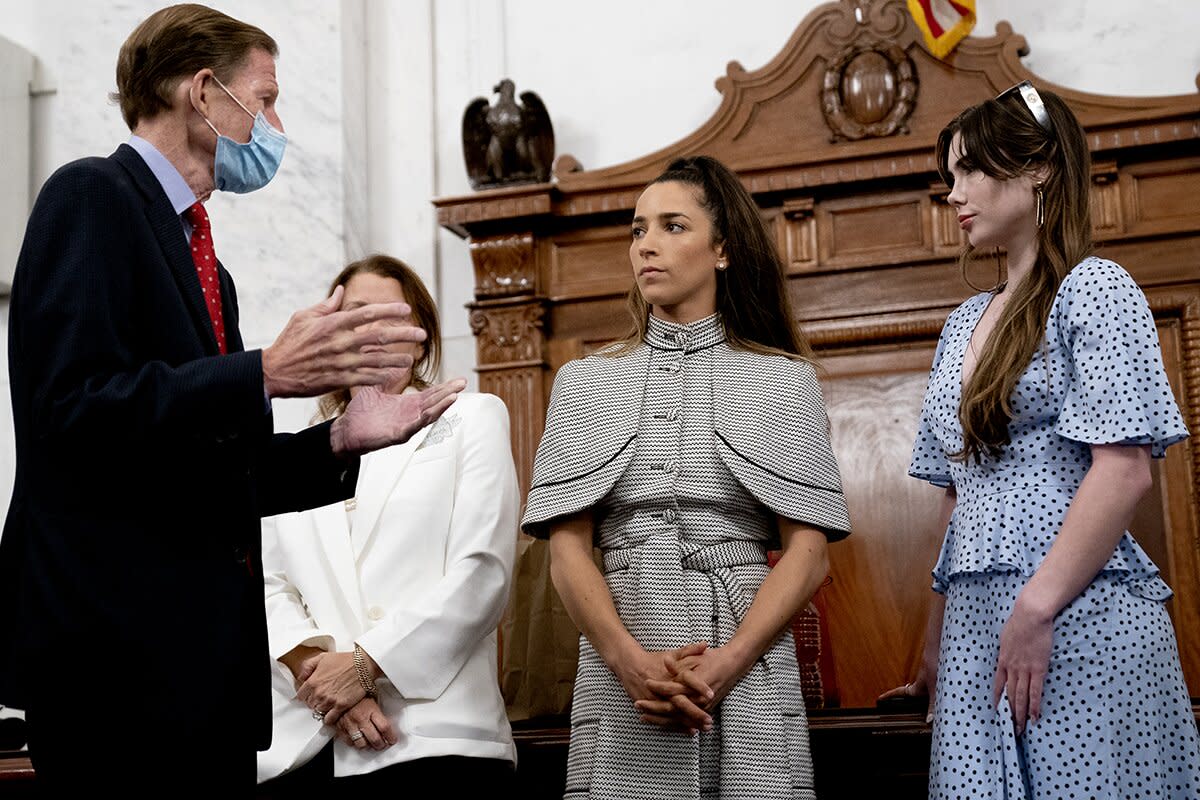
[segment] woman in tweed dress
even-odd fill
[[[598,354],[564,365],[557,375],[523,524],[529,534],[550,538],[553,581],[582,636],[572,712],[572,731],[565,798],[814,798],[807,727],[789,619],[808,602],[828,571],[826,543],[846,536],[849,525],[819,386],[788,301],[782,262],[753,201],[733,173],[709,157],[676,160],[638,198],[629,255],[636,283],[630,294],[633,328],[624,340]],[[781,547],[779,564],[768,570],[766,552]],[[592,558],[594,545],[603,553],[603,572]]]

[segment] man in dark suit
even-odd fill
[[[249,192],[272,178],[286,139],[276,110],[275,42],[261,30],[199,5],[166,8],[141,23],[122,48],[117,67],[118,99],[134,137],[109,157],[84,159],[62,167],[44,185],[29,220],[12,290],[9,351],[17,452],[17,481],[0,545],[0,702],[26,709],[37,781],[55,796],[67,789],[141,786],[160,795],[170,785],[248,793],[255,779],[255,755],[270,739],[269,668],[260,562],[260,516],[322,505],[353,495],[361,453],[404,440],[454,402],[461,380],[400,398],[364,389],[339,420],[292,435],[273,435],[269,398],[318,395],[340,386],[391,383],[412,361],[395,346],[425,338],[406,323],[408,308],[401,303],[339,311],[341,295],[293,316],[274,344],[260,351],[243,351],[233,281],[217,261],[202,203],[217,188]]]

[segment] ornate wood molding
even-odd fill
[[[524,300],[515,303],[508,301],[482,301],[471,304],[470,324],[477,341],[477,352],[480,371],[508,367],[544,364],[544,340],[543,326],[544,307],[540,301]]]
[[[767,168],[745,168],[739,171],[743,184],[755,195],[879,181],[919,175],[937,175],[932,145],[906,139],[904,143],[912,146],[882,155],[848,159],[811,160],[802,165]],[[1190,142],[1200,139],[1200,121],[1185,120],[1162,124],[1149,124],[1088,134],[1089,147],[1093,152],[1105,153],[1146,142],[1163,145]],[[637,182],[607,191],[594,189],[577,195],[561,182],[555,189],[554,214],[561,216],[579,216],[632,209],[645,182]],[[656,169],[660,169],[667,161],[655,161]],[[655,172],[646,176],[646,182],[654,177]]]
[[[1183,351],[1183,373],[1188,400],[1187,406],[1192,410],[1190,417],[1187,421],[1189,429],[1195,436],[1200,434],[1200,299],[1193,295],[1188,303],[1181,307],[1181,340]],[[1200,445],[1195,440],[1191,444],[1194,480],[1200,481]],[[1197,512],[1200,517],[1200,483],[1193,483]]]
[[[550,184],[537,184],[519,187],[481,191],[473,195],[434,199],[439,224],[466,238],[469,226],[548,214],[551,210]]]
[[[530,485],[534,456],[541,436],[545,418],[545,338],[543,328],[544,307],[542,301],[526,298],[518,300],[482,300],[471,304],[470,324],[476,337],[480,391],[496,394],[508,407],[511,423],[510,434],[518,476],[523,498]]]
[[[885,343],[895,343],[934,338],[938,336],[952,308],[945,308],[913,312],[904,312],[808,322],[802,323],[803,330],[813,347],[821,351],[869,346]]]
[[[1090,150],[1101,155],[1131,147],[1193,142],[1200,138],[1200,94],[1154,97],[1114,97],[1087,93],[1049,83],[1028,71],[1019,59],[1029,51],[1026,41],[1005,22],[997,24],[994,36],[968,36],[944,63],[927,52],[902,0],[841,0],[817,7],[800,24],[779,55],[761,69],[749,72],[734,60],[715,86],[723,96],[720,107],[704,125],[682,140],[632,162],[596,170],[580,170],[574,157],[559,156],[553,183],[487,191],[436,201],[439,223],[465,237],[469,231],[489,234],[518,218],[569,217],[632,209],[638,192],[674,156],[703,152],[716,156],[738,172],[752,193],[761,194],[936,173],[932,155],[936,134],[955,113],[1026,78],[1063,96],[1087,130]],[[889,64],[858,64],[875,89],[836,90],[842,112],[857,103],[856,125],[871,125],[883,102],[895,127],[858,138],[831,140],[822,100],[834,97],[825,75],[830,65],[850,66],[858,58],[878,61],[877,55]],[[840,133],[855,137],[852,124]],[[904,129],[909,135],[885,135]]]
[[[534,254],[534,241],[531,233],[519,233],[474,239],[469,244],[476,279],[475,292],[477,299],[534,293],[536,286],[536,266]]]
[[[1178,318],[1180,327],[1181,367],[1184,399],[1183,408],[1186,423],[1193,437],[1200,435],[1200,286],[1190,290],[1182,289],[1151,292],[1148,296],[1150,307],[1158,316],[1169,315]],[[1192,464],[1192,494],[1193,512],[1200,521],[1200,447],[1194,438],[1189,444]],[[1200,537],[1194,544],[1200,554]]]
[[[1026,41],[1005,22],[997,24],[995,35],[967,37],[945,63],[927,52],[902,0],[876,0],[868,5],[854,0],[843,0],[816,7],[802,22],[778,56],[762,68],[750,73],[734,60],[715,83],[723,102],[711,118],[694,133],[663,149],[627,163],[596,170],[577,170],[573,159],[562,159],[573,171],[557,171],[558,189],[568,198],[575,193],[641,187],[672,157],[701,152],[717,156],[745,177],[769,168],[776,186],[751,185],[752,192],[767,191],[932,171],[932,147],[939,129],[958,111],[1027,78],[1062,95],[1088,130],[1093,151],[1104,151],[1139,144],[1196,139],[1200,97],[1194,94],[1148,98],[1099,96],[1051,84],[1028,71],[1019,59],[1029,51]],[[885,116],[892,126],[849,141],[858,131],[848,118],[833,126],[837,141],[829,141],[828,107],[836,94],[843,113],[855,92],[834,86],[845,76],[845,69],[858,58],[879,61],[872,52],[888,63],[860,64],[877,82],[874,92],[856,95],[860,104],[867,97],[892,100]],[[888,135],[904,128],[911,136]]]
[[[784,257],[790,273],[802,272],[813,268],[817,263],[817,229],[815,217],[815,200],[811,197],[805,196],[788,199],[782,204],[779,215],[776,219],[777,241],[780,252]]]
[[[510,436],[523,502],[531,483],[533,461],[542,432],[545,414],[543,406],[545,373],[545,366],[539,363],[525,366],[497,368],[490,370],[480,370],[479,376],[480,390],[497,396],[503,399],[510,412]]]

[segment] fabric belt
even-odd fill
[[[679,548],[681,569],[707,572],[726,567],[767,563],[767,551],[763,543],[746,540],[731,540],[708,546],[701,546],[676,540]],[[634,564],[642,549],[642,545],[608,550],[603,553],[604,573],[610,573],[627,569]]]
[[[638,545],[604,552],[604,572],[620,574],[619,613],[628,630],[648,652],[674,649],[700,638],[720,647],[740,623],[751,601],[732,568],[742,565],[767,565],[766,547],[762,541],[730,540],[707,546],[679,540],[676,528],[657,532]],[[789,757],[790,738],[780,709],[764,710],[777,702],[781,690],[774,677],[777,648],[770,649],[727,695],[716,711],[722,731],[712,755],[718,762],[702,768],[719,770],[722,795],[786,797],[794,795]],[[594,800],[627,800],[631,795],[629,765],[644,762],[648,747],[653,755],[654,782],[670,792],[658,797],[700,798],[700,737],[662,731],[639,721],[618,681],[608,685],[612,694],[600,722],[590,796]],[[712,629],[692,631],[692,618],[702,614],[706,604],[711,604]],[[687,584],[705,583],[712,598],[687,598]],[[684,571],[702,572],[703,578],[685,579]]]
[[[630,633],[649,651],[674,649],[693,641],[693,633],[688,625],[689,605],[685,595],[684,571],[698,571],[707,574],[713,592],[725,592],[739,622],[749,606],[744,594],[736,586],[736,580],[729,568],[740,565],[767,563],[765,545],[759,541],[731,540],[707,546],[679,540],[676,530],[664,530],[649,537],[637,546],[610,550],[604,553],[605,574],[626,571],[619,613]]]

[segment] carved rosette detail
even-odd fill
[[[883,137],[907,131],[906,124],[915,107],[918,83],[915,65],[902,48],[893,42],[876,41],[871,43],[848,45],[832,61],[824,76],[821,93],[821,105],[828,126],[833,134],[833,141]]]
[[[533,238],[531,233],[514,234],[470,241],[470,251],[476,277],[476,296],[482,298],[532,293],[535,286],[535,263]]]
[[[543,360],[544,343],[543,322],[544,308],[539,304],[523,304],[516,306],[477,307],[471,311],[470,322],[472,330],[477,339],[477,351],[480,365],[492,366]]]

